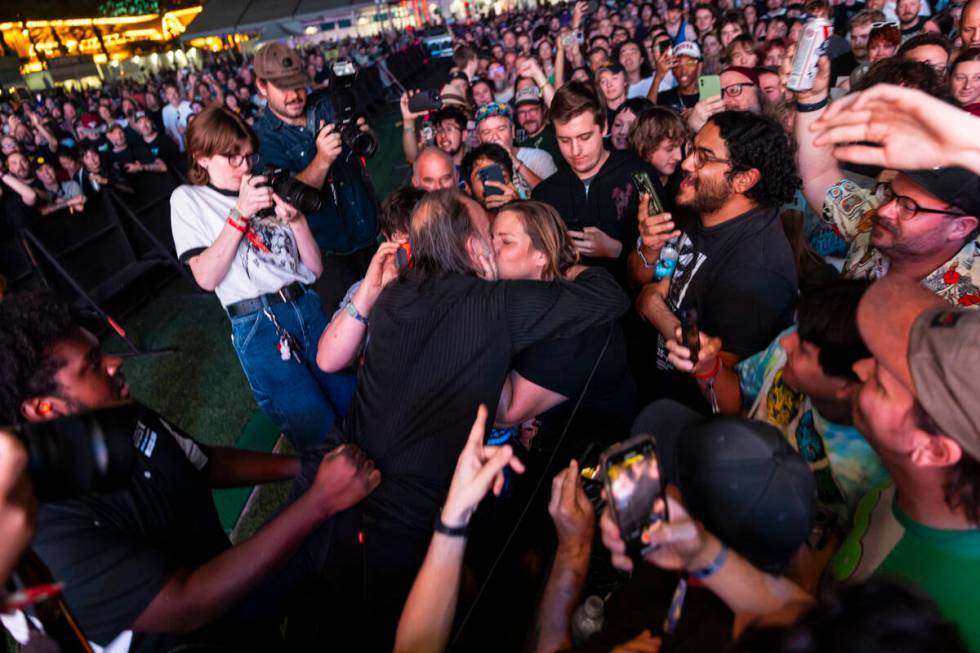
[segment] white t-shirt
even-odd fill
[[[556,172],[557,168],[551,155],[546,151],[541,149],[520,147],[517,151],[517,159],[542,180],[546,179]]]
[[[228,272],[214,290],[223,306],[275,292],[296,281],[310,285],[317,277],[301,262],[294,235],[290,227],[274,217],[250,219],[250,229],[269,251],[265,253],[243,236]],[[177,255],[181,257],[188,251],[210,247],[224,228],[231,209],[237,201],[237,196],[226,195],[208,186],[181,185],[171,195],[171,224]]]
[[[628,92],[628,99],[631,99],[639,97],[644,99],[648,94],[653,81],[653,77],[646,77],[635,83],[630,85]]]
[[[187,119],[193,112],[190,103],[185,100],[176,108],[169,103],[165,105],[162,111],[162,120],[166,131],[177,143],[181,152],[185,152],[185,147],[182,134],[178,131],[178,127],[187,128]]]

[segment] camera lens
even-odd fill
[[[358,155],[367,158],[373,157],[378,148],[378,142],[372,134],[360,131],[356,125],[350,125],[344,132],[343,139],[348,148]]]

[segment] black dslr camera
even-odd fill
[[[356,99],[352,91],[356,76],[356,68],[350,60],[339,60],[331,66],[328,88],[336,116],[334,127],[340,134],[343,144],[356,154],[368,158],[374,156],[378,149],[378,142],[373,134],[362,132],[356,124],[358,116],[356,110],[357,104]]]
[[[137,451],[134,440],[138,418],[139,407],[132,403],[124,403],[81,414],[38,423],[24,423],[13,428],[14,434],[20,439],[28,453],[27,472],[32,481],[35,495],[39,501],[55,501],[70,498],[91,492],[107,492],[121,489],[128,484],[136,464]]]
[[[321,206],[320,194],[318,190],[293,177],[288,170],[272,166],[267,166],[255,173],[266,177],[268,186],[283,200],[305,215],[309,215],[316,212]],[[274,215],[275,211],[272,206],[256,213],[256,217],[268,217]]]

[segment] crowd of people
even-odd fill
[[[25,547],[65,586],[56,600],[76,636],[108,650],[618,651],[978,651],[976,584],[980,579],[980,404],[971,393],[980,379],[980,291],[973,275],[980,244],[980,0],[633,2],[543,6],[454,24],[452,67],[433,89],[390,90],[400,109],[402,138],[381,148],[400,148],[411,171],[406,186],[377,198],[355,137],[376,135],[365,115],[349,120],[330,91],[332,60],[375,66],[416,37],[404,32],[298,51],[277,42],[206,68],[81,92],[53,91],[28,102],[2,101],[0,212],[4,239],[58,212],[81,212],[108,186],[125,193],[136,175],[172,175],[171,228],[175,253],[203,292],[214,293],[230,320],[231,342],[257,404],[289,439],[294,456],[208,446],[129,396],[120,358],[107,353],[64,298],[16,291],[0,301],[0,423],[23,426],[64,419],[126,400],[136,405],[133,470],[115,490],[35,503],[23,438],[0,430],[0,519],[10,543],[0,553],[0,573],[9,583],[2,623],[17,641],[66,640],[64,624],[23,598],[31,587],[18,563]],[[291,480],[290,497],[255,535],[233,546],[221,528],[210,490]],[[814,19],[833,24],[810,87],[789,82],[805,26]],[[642,506],[611,464],[618,455],[648,471]],[[650,521],[637,537],[627,516]]]

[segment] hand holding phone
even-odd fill
[[[504,191],[496,187],[487,185],[487,181],[493,181],[502,184],[506,184],[502,169],[499,164],[492,164],[483,168],[478,171],[478,177],[484,185],[484,196],[503,195]]]
[[[408,104],[409,111],[414,114],[437,110],[442,106],[441,96],[439,91],[431,89],[425,91],[417,92],[409,97]]]
[[[699,98],[701,101],[715,97],[721,96],[720,75],[702,75],[699,79]]]
[[[601,455],[601,464],[604,471],[608,504],[617,524],[628,555],[632,557],[643,555],[656,548],[650,541],[652,531],[663,526],[668,518],[668,512],[662,477],[654,437],[642,434],[611,447]]]
[[[697,309],[692,307],[685,310],[682,314],[682,332],[684,339],[683,344],[690,350],[690,358],[692,365],[696,366],[698,362],[698,357],[700,350],[700,333],[698,325],[698,316]]]

